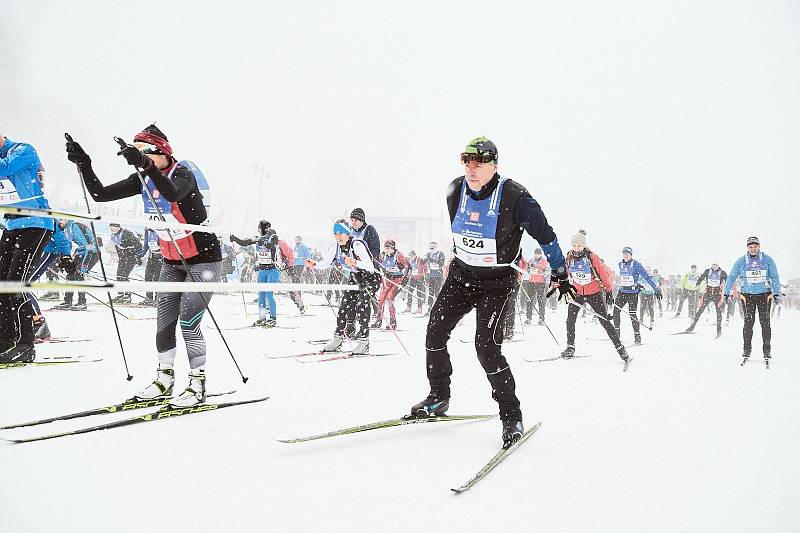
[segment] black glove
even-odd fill
[[[656,299],[660,301],[661,301],[663,297],[662,293],[660,289],[656,289],[655,294]]]
[[[549,297],[557,290],[559,291],[559,299],[570,297],[574,299],[577,294],[575,287],[570,284],[568,279],[568,275],[565,268],[563,266],[557,270],[559,271],[553,271],[551,277],[551,284],[558,284],[558,286],[551,289],[546,296]]]
[[[137,266],[141,266],[143,265],[143,261],[142,257],[137,257],[137,261],[136,262]]]
[[[610,307],[613,306],[613,294],[611,291],[607,291],[609,292],[606,292],[606,297],[605,299],[606,305]]]
[[[127,145],[119,151],[116,155],[122,155],[126,160],[129,165],[139,167],[145,169],[153,162],[134,146],[130,145]]]
[[[65,137],[67,140],[66,145],[66,149],[68,160],[78,165],[91,163],[91,159],[77,142],[75,142],[69,134],[65,133]]]
[[[235,242],[235,238],[233,234],[231,234],[229,238],[230,242]]]
[[[59,263],[60,268],[64,270],[69,273],[74,272],[76,268],[71,256],[62,256]]]

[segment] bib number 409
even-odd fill
[[[469,248],[473,248],[484,249],[484,241],[481,239],[475,239],[464,237],[462,239],[463,245]]]

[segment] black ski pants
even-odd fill
[[[743,331],[744,349],[744,353],[750,355],[752,348],[752,339],[756,312],[758,312],[762,335],[763,353],[766,358],[770,357],[771,349],[771,336],[770,309],[772,301],[769,297],[769,293],[753,294],[747,294],[741,293],[744,300],[744,311],[745,315]]]
[[[640,336],[640,324],[637,318],[637,312],[639,293],[627,293],[620,291],[618,291],[614,304],[615,304],[613,315],[614,328],[619,332],[620,328],[620,318],[621,310],[628,304],[628,310],[635,336]]]
[[[719,288],[715,291],[706,291],[701,298],[696,313],[693,318],[692,326],[690,327],[694,328],[708,305],[713,304],[716,311],[717,323],[717,332],[721,332],[721,328],[724,302],[720,302],[720,296],[721,294]]]
[[[67,262],[65,269],[66,273],[66,279],[70,281],[85,281],[85,275],[99,262],[99,254],[96,252],[88,252],[85,257],[77,253],[73,256],[71,261]],[[65,292],[64,304],[72,305],[74,292]],[[86,300],[86,292],[78,292],[78,303],[85,304]]]
[[[692,290],[682,289],[677,311],[677,315],[681,314],[684,301],[688,299],[688,313],[690,317],[695,314],[697,305],[698,295],[697,290]]]
[[[413,279],[415,278],[409,278],[407,286],[408,290],[407,303],[408,308],[412,307],[414,298],[416,297],[419,307],[421,308],[425,301],[426,297],[426,285],[423,278]]]
[[[427,276],[428,293],[428,306],[429,310],[433,307],[434,303],[443,287],[443,275],[439,270],[434,273],[432,273]]]
[[[426,359],[427,375],[432,393],[440,398],[450,398],[452,367],[447,345],[451,332],[462,318],[474,308],[476,312],[475,346],[478,358],[492,387],[492,397],[498,403],[500,416],[504,420],[521,420],[522,416],[519,401],[515,393],[515,380],[509,365],[501,351],[504,333],[503,313],[514,295],[514,286],[485,288],[475,283],[467,285],[449,275],[432,308],[426,334]]]
[[[622,344],[610,317],[607,314],[607,309],[601,291],[587,296],[576,295],[575,300],[576,305],[572,304],[568,305],[567,319],[566,323],[567,335],[567,342],[568,346],[575,347],[575,326],[579,310],[587,303],[594,312],[597,313],[599,321],[616,348]]]
[[[145,269],[145,281],[159,281],[161,271],[164,263],[162,254],[160,252],[152,251],[149,254],[147,263]],[[147,292],[146,297],[152,301],[154,298],[154,292]]]
[[[371,285],[368,285],[357,291],[344,291],[340,301],[335,332],[336,335],[359,339],[369,337],[369,323],[371,307],[370,302],[372,298],[372,292]]]
[[[24,228],[15,230],[5,230],[0,239],[0,281],[29,281],[35,267],[52,235],[52,231],[39,228]],[[12,342],[19,344],[33,345],[34,337],[32,322],[33,308],[27,293],[15,293],[11,294],[0,294],[0,340]]]
[[[534,305],[538,306],[538,318],[544,321],[546,306],[545,304],[546,284],[542,283],[536,283],[528,281],[524,281],[522,284],[523,294],[526,305],[526,319],[531,321]]]

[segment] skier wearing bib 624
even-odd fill
[[[176,327],[180,320],[180,328],[186,347],[190,365],[189,386],[177,397],[169,402],[176,407],[187,407],[204,402],[206,397],[205,377],[206,344],[201,332],[200,323],[213,293],[186,292],[182,293],[160,293],[157,305],[156,347],[159,361],[156,381],[135,395],[142,400],[171,396],[174,383],[174,362],[176,351]],[[129,164],[140,168],[147,187],[165,219],[191,224],[201,224],[207,219],[207,212],[194,174],[196,167],[189,161],[177,161],[166,136],[153,124],[134,136],[134,146],[128,145],[118,152]],[[222,260],[219,241],[213,233],[171,230],[172,239],[167,231],[159,230],[160,246],[164,261],[160,277],[160,282],[219,282]],[[136,172],[115,183],[104,186],[93,171],[90,156],[69,136],[66,148],[69,160],[76,164],[80,174],[95,201],[106,202],[141,195],[146,215],[157,218],[157,212]],[[187,264],[189,271],[182,264],[182,257]]]
[[[449,268],[448,275],[431,311],[426,334],[426,365],[430,391],[426,399],[411,408],[411,417],[426,417],[443,415],[449,408],[452,367],[447,347],[451,332],[464,315],[474,308],[477,314],[475,344],[478,358],[492,387],[492,396],[497,401],[503,426],[502,435],[504,448],[519,440],[524,432],[520,403],[515,393],[515,381],[509,365],[500,351],[504,335],[503,313],[514,293],[516,272],[512,266],[519,260],[523,229],[539,242],[553,269],[553,280],[563,294],[574,293],[574,288],[569,284],[562,254],[556,237],[539,205],[523,186],[497,174],[498,153],[495,144],[484,136],[471,141],[461,155],[465,175],[454,180],[449,185],[446,198],[451,222],[455,256]]]
[[[758,311],[762,334],[763,352],[764,358],[768,360],[771,356],[771,342],[770,305],[780,297],[780,282],[777,268],[772,258],[760,251],[760,243],[758,237],[750,237],[747,241],[747,253],[735,262],[725,284],[725,298],[728,299],[736,279],[741,279],[740,297],[744,308],[745,317],[743,331],[743,356],[746,360],[750,355],[752,348],[752,340],[756,311]]]

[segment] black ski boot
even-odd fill
[[[626,350],[624,345],[621,344],[615,347],[616,350],[624,362],[629,360],[629,355]]]
[[[16,344],[16,345],[8,349],[0,354],[0,363],[18,363],[22,362],[27,363],[33,362],[35,357],[35,350],[33,345],[21,344]]]
[[[566,349],[561,353],[561,357],[566,358],[571,358],[575,355],[575,350],[574,346],[568,345]]]
[[[641,335],[637,333],[637,334],[634,335],[634,345],[638,345],[637,346],[642,344],[641,337]]]
[[[524,426],[522,420],[503,420],[502,441],[503,439],[503,449],[507,449],[510,447],[522,437],[524,433]]]
[[[412,406],[411,411],[411,418],[425,418],[439,416],[444,416],[449,408],[449,399],[442,399],[433,393],[431,392],[425,400]]]

